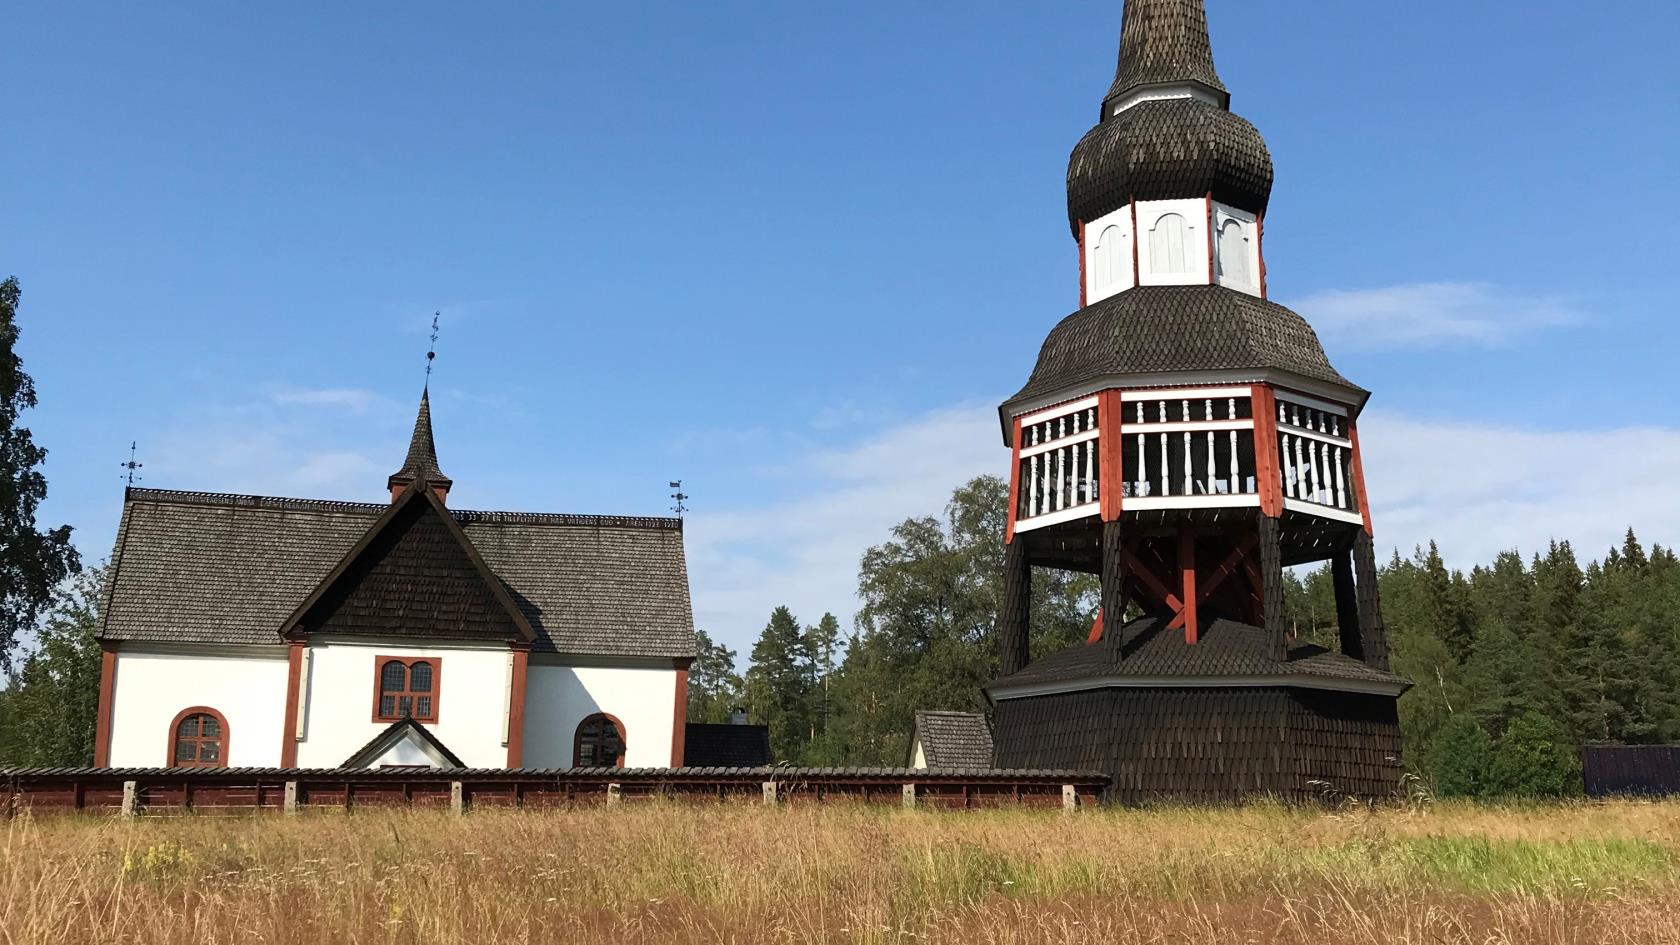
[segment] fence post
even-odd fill
[[[777,805],[780,801],[779,786],[778,782],[772,781],[762,783],[763,804],[768,805]]]
[[[298,807],[298,783],[294,780],[284,782],[283,809],[286,814],[296,814]]]
[[[907,783],[902,786],[902,807],[905,809],[914,809],[917,805],[917,800],[916,785],[913,783]]]
[[[1079,798],[1075,786],[1071,784],[1064,784],[1062,787],[1062,805],[1064,812],[1072,812],[1078,809],[1079,803]]]
[[[622,804],[622,784],[614,782],[607,785],[606,804],[609,806],[616,806]]]
[[[123,781],[123,793],[121,810],[122,816],[134,816],[137,812],[137,782],[132,780]]]
[[[453,780],[450,784],[450,809],[453,814],[459,815],[464,812],[464,795],[462,782]]]

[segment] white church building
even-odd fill
[[[423,394],[406,463],[388,479],[390,502],[375,504],[130,488],[126,493],[105,602],[95,764],[101,767],[672,767],[684,765],[687,674],[696,649],[680,519],[455,510],[446,504],[452,482],[438,468],[428,396]]]

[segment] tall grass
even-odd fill
[[[298,816],[22,817],[0,830],[0,943],[69,943],[932,942],[1033,943],[1047,942],[1680,943],[1680,803],[1517,807],[1437,806],[1428,809],[1324,812],[1263,805],[1231,810],[934,813],[860,807],[660,806],[548,811],[310,813]]]

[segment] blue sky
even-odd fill
[[[992,410],[1024,381],[1046,331],[1075,305],[1075,257],[1062,206],[1066,153],[1095,118],[1115,64],[1120,0],[1048,4],[951,3],[338,4],[31,4],[10,10],[2,113],[0,271],[23,281],[22,354],[43,398],[28,422],[51,452],[45,522],[70,521],[88,558],[106,556],[121,507],[120,461],[137,438],[147,486],[375,500],[404,451],[433,310],[444,313],[434,399],[440,453],[459,507],[663,515],[667,479],[682,477],[693,497],[688,542],[699,626],[744,650],[776,603],[850,617],[858,555],[905,515],[938,509],[957,481],[1007,469]],[[1670,65],[1680,6],[1655,0],[1604,3],[1425,0],[1403,4],[1208,1],[1217,63],[1238,111],[1266,135],[1278,170],[1265,247],[1273,297],[1309,315],[1341,372],[1375,391],[1364,434],[1380,544],[1405,547],[1435,535],[1455,563],[1563,537],[1596,554],[1629,524],[1664,544],[1680,540],[1680,430],[1669,409],[1679,331],[1671,286],[1680,239],[1661,209],[1680,205],[1680,98]]]

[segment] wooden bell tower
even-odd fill
[[[1262,243],[1274,169],[1259,131],[1229,110],[1230,96],[1215,70],[1201,0],[1126,0],[1118,71],[1095,127],[1074,148],[1068,170],[1069,222],[1078,248],[1080,308],[1050,330],[1028,383],[999,409],[1005,441],[1012,451],[999,678],[987,690],[995,705],[996,763],[1005,766],[1096,768],[1111,773],[1117,800],[1231,798],[1254,792],[1297,797],[1327,793],[1377,797],[1399,789],[1397,698],[1409,684],[1390,672],[1357,423],[1369,394],[1334,370],[1307,321],[1270,299]],[[1032,661],[1029,634],[1032,572],[1038,566],[1099,574],[1102,607],[1086,644]],[[1292,639],[1284,609],[1283,568],[1326,561],[1332,566],[1340,634],[1334,650]]]

